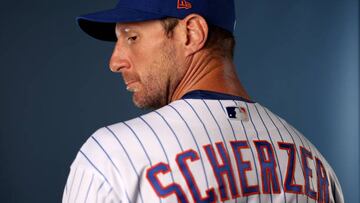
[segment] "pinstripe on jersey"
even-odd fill
[[[259,104],[242,100],[236,97],[204,98],[202,94],[218,95],[214,93],[201,92],[201,98],[189,97],[179,100],[150,113],[134,119],[102,128],[95,132],[82,147],[72,165],[63,196],[63,203],[72,202],[184,202],[294,202],[344,202],[340,186],[335,174],[321,154],[305,137],[285,121]],[[226,107],[243,107],[248,115],[249,120],[229,119]]]

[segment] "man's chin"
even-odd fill
[[[133,94],[133,102],[135,106],[141,109],[156,109],[161,108],[161,107],[166,105],[167,104],[163,104],[157,99],[153,99],[148,96],[138,94],[140,93],[138,92],[137,92]]]
[[[136,107],[142,109],[150,109],[155,108],[150,104],[149,104],[148,100],[147,102],[145,98],[141,96],[137,93],[134,93],[133,96],[133,102]]]

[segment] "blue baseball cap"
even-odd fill
[[[119,0],[115,8],[79,16],[77,19],[78,24],[83,31],[96,39],[108,41],[116,41],[115,28],[116,23],[137,22],[151,20],[162,19],[168,17],[172,17],[181,19],[185,18],[188,14],[196,13],[204,17],[209,24],[215,25],[233,33],[235,25],[235,13],[234,0]]]

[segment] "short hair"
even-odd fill
[[[209,29],[208,33],[208,37],[204,47],[206,49],[208,49],[223,57],[233,59],[234,53],[235,43],[235,39],[232,33],[224,29],[214,25],[210,24],[208,24]],[[161,22],[165,31],[165,33],[169,38],[172,37],[174,29],[178,24],[180,19],[168,17],[161,20]]]

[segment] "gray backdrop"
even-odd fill
[[[119,76],[110,72],[107,64],[114,44],[94,40],[82,33],[78,28],[74,19],[77,15],[114,6],[117,0],[63,0],[59,1],[39,0],[25,0],[11,1],[1,1],[0,14],[0,96],[0,202],[60,202],[70,165],[81,145],[97,128],[133,117],[145,112],[135,108]],[[238,19],[236,33],[237,44],[236,61],[239,75],[253,99],[276,112],[302,131],[319,149],[332,165],[337,173],[343,188],[347,202],[359,202],[359,21],[359,5],[357,0],[305,0],[297,1],[273,0],[237,0]]]

